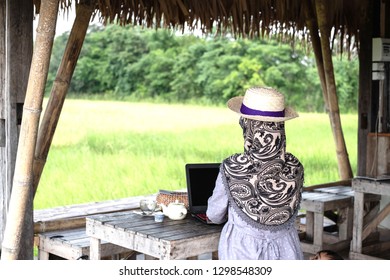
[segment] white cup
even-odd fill
[[[157,212],[156,214],[155,212],[154,218],[155,222],[163,222],[164,218],[165,215],[161,212]]]

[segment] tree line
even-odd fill
[[[286,95],[287,102],[299,111],[312,112],[320,112],[324,110],[324,105],[320,83],[313,55],[298,45],[294,47],[271,39],[237,39],[226,37],[209,37],[178,33],[171,30],[159,29],[147,29],[138,27],[111,25],[104,27],[92,25],[89,29],[69,89],[69,95],[95,98],[138,101],[143,100],[162,102],[214,104],[223,104],[230,98],[237,95],[242,95],[247,87],[255,85],[264,85],[276,88]],[[358,81],[358,58],[348,59],[335,55],[334,60],[335,75],[340,108],[342,112],[357,111]],[[68,36],[66,32],[55,39],[48,78],[48,94],[64,50]]]

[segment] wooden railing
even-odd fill
[[[105,213],[125,211],[139,208],[139,202],[141,199],[146,197],[155,198],[156,195],[151,195],[147,196],[143,196],[131,197],[119,199],[71,205],[52,208],[39,210],[34,210],[34,232],[35,234],[43,232],[51,231],[84,227],[85,225],[85,217],[92,215]]]

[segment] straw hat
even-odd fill
[[[291,107],[285,106],[284,95],[274,89],[266,87],[252,87],[247,90],[244,96],[239,96],[231,98],[227,103],[228,108],[246,118],[263,121],[276,122],[281,122],[295,118],[299,116]]]

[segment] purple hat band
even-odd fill
[[[284,117],[285,115],[285,110],[279,111],[264,111],[252,109],[242,104],[240,110],[241,113],[247,115],[259,116],[272,117]]]

